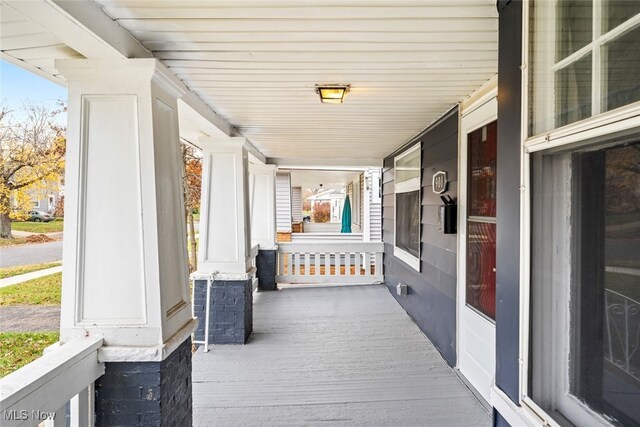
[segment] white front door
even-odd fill
[[[496,219],[497,99],[493,96],[463,110],[461,122],[460,145],[459,240],[458,303],[458,368],[475,389],[488,401],[495,374],[495,347]]]

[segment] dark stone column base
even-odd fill
[[[214,281],[210,292],[209,339],[209,344],[245,344],[252,332],[253,322],[253,296],[252,279],[240,281]],[[196,280],[194,284],[194,315],[199,320],[195,335],[196,341],[204,341],[206,317],[206,296],[207,280]]]
[[[211,342],[215,344],[245,344],[252,332],[253,324],[253,292],[252,279],[244,281],[214,281],[212,289],[212,303],[210,316],[213,320],[213,327],[210,331],[211,335]]]
[[[270,291],[277,290],[277,284],[275,279],[277,262],[277,250],[259,250],[256,260],[257,277],[259,281],[259,290]]]
[[[188,338],[163,361],[159,362],[105,362],[105,374],[95,382],[95,426],[192,426],[192,386],[191,373],[192,367],[191,338]]]

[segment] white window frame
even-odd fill
[[[40,200],[37,198],[32,204],[32,209],[36,209],[40,208]]]
[[[602,35],[602,2],[594,1],[592,21],[594,38],[590,43],[556,63],[554,58],[538,59],[533,66],[538,69],[537,78],[543,80],[548,91],[541,97],[546,101],[535,107],[549,112],[555,110],[554,84],[552,84],[555,72],[571,64],[587,55],[592,53],[592,87],[591,92],[592,108],[591,117],[557,128],[552,124],[545,127],[551,130],[528,136],[529,122],[529,115],[523,115],[523,131],[525,147],[535,151],[557,147],[594,137],[598,137],[635,127],[640,119],[640,101],[605,112],[602,111],[603,89],[603,61],[601,49],[604,45],[627,33],[640,24],[640,13]],[[522,75],[523,87],[522,98],[523,112],[529,111],[529,67],[530,63],[529,52],[530,6],[532,0],[523,0],[523,58]],[[541,23],[549,37],[545,41],[549,47],[544,50],[553,55],[556,50],[550,47],[555,45],[555,1],[537,0],[546,6],[546,10],[540,12],[539,17],[544,16],[545,22]],[[548,120],[555,120],[552,116]]]
[[[397,162],[403,158],[417,151],[421,151],[421,141],[418,141],[415,145],[394,158],[394,242],[394,256],[398,258],[414,269],[420,272],[421,268],[420,258],[421,254],[421,245],[418,245],[418,257],[416,257],[396,245],[397,233],[396,227],[397,225],[397,194],[400,193],[419,191],[419,200],[421,200],[422,192],[421,186],[422,170],[422,160],[420,155],[419,177],[400,182],[397,181]],[[419,216],[421,224],[421,205],[419,208]],[[421,235],[421,229],[417,232]],[[421,242],[421,238],[418,240]]]
[[[603,113],[595,114],[588,118],[537,135],[529,136],[529,54],[530,12],[531,0],[523,0],[522,28],[521,105],[521,166],[520,186],[521,190],[520,207],[520,281],[519,358],[520,362],[519,383],[519,400],[516,406],[504,392],[494,385],[492,389],[491,404],[513,425],[562,427],[559,423],[528,395],[529,384],[531,309],[531,231],[532,207],[530,202],[532,196],[530,174],[531,154],[560,147],[572,148],[593,139],[616,133],[640,128],[640,101]],[[611,426],[607,420],[576,399],[576,403],[582,406],[583,416],[601,425]],[[625,32],[615,33],[619,26],[601,37],[600,43],[605,43]],[[640,14],[631,19],[635,23],[639,22]],[[596,95],[601,99],[600,84]],[[597,79],[593,78],[592,85],[596,87]],[[601,62],[599,58],[593,62]],[[592,86],[592,99],[594,95]]]

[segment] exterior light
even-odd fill
[[[343,103],[344,98],[346,93],[350,91],[350,85],[346,84],[326,84],[322,85],[315,85],[315,91],[320,97],[321,103],[327,103],[338,104]]]

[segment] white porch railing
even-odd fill
[[[383,281],[383,255],[384,247],[382,242],[334,242],[330,243],[279,243],[276,278],[277,283],[308,284],[322,283],[351,284],[368,284]]]
[[[605,359],[610,362],[635,379],[640,381],[640,302],[634,300],[620,293],[608,289],[605,291],[606,341]]]
[[[93,385],[95,380],[104,374],[104,364],[98,361],[98,350],[103,344],[103,338],[92,338],[72,341],[48,352],[31,363],[1,379],[0,384],[1,426],[36,426],[43,422],[46,427],[67,426],[67,406],[69,403],[70,425],[81,427],[94,425],[94,398]]]

